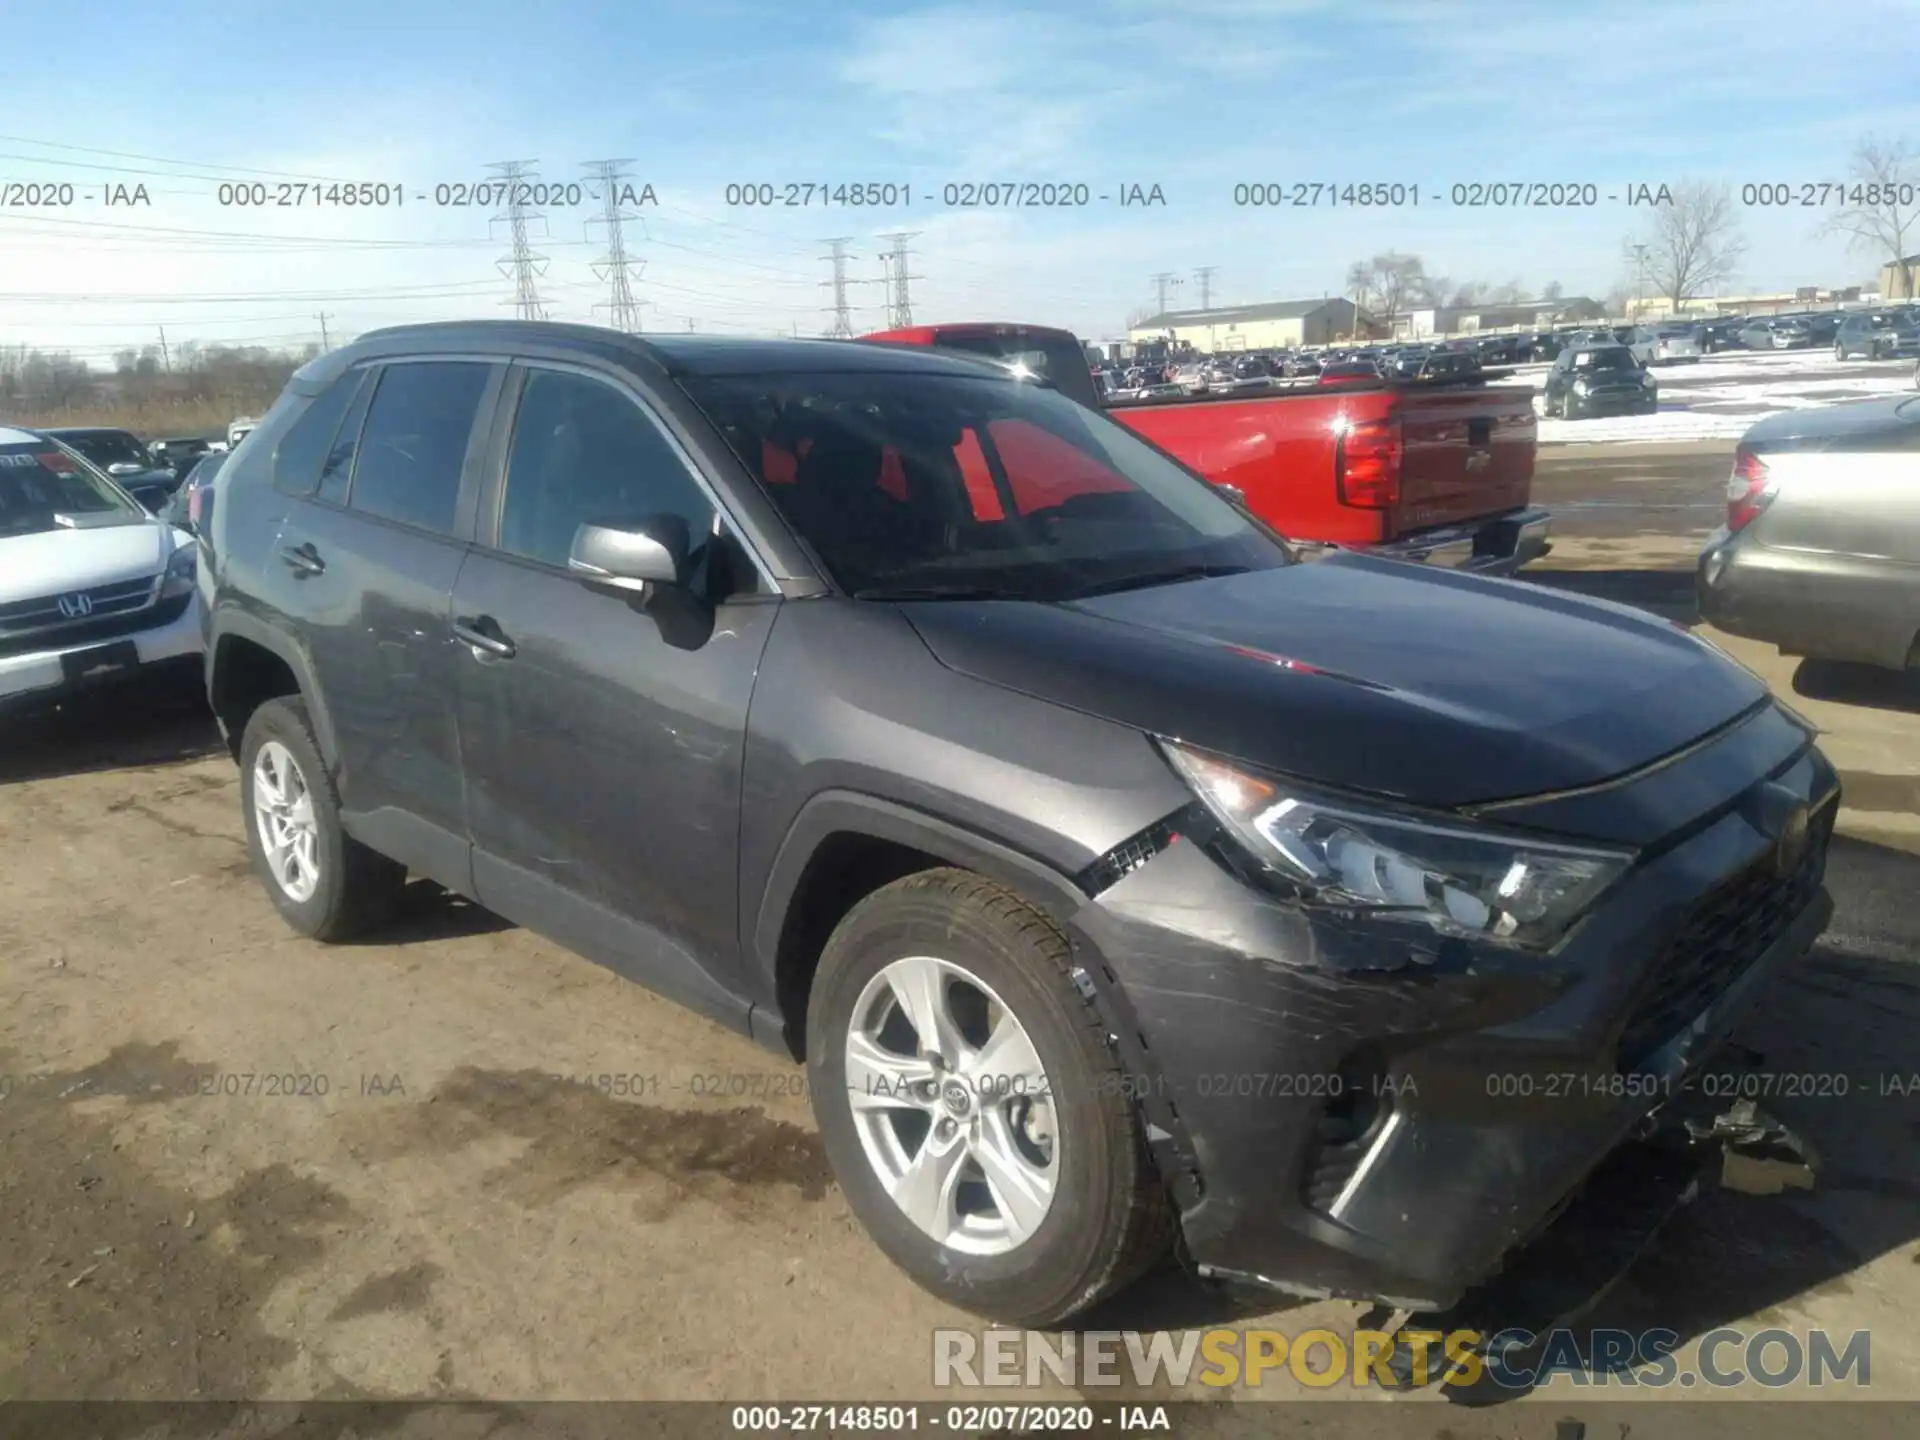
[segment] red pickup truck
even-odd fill
[[[1536,448],[1536,422],[1529,391],[1480,381],[1394,381],[1371,377],[1333,384],[1127,402],[1103,398],[1078,337],[1063,329],[1011,324],[958,324],[875,332],[866,341],[933,346],[981,355],[1030,370],[1083,404],[1102,410],[1211,480],[1237,491],[1249,509],[1290,539],[1491,573],[1510,573],[1547,552],[1550,516],[1530,503]]]

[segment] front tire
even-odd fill
[[[340,821],[338,797],[314,736],[303,700],[282,697],[265,702],[253,712],[244,730],[240,750],[242,804],[252,865],[276,908],[295,931],[321,941],[341,941],[370,929],[390,914],[407,879],[404,867],[348,837]]]
[[[1163,1255],[1174,1235],[1174,1212],[1147,1149],[1126,1073],[1108,1046],[1104,1024],[1070,979],[1075,965],[1066,937],[1051,918],[1003,887],[963,870],[938,869],[909,876],[868,896],[850,911],[829,940],[813,985],[807,1016],[809,1082],[822,1137],[849,1204],[882,1250],[921,1286],[948,1302],[1011,1325],[1051,1327],[1122,1289]]]

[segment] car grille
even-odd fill
[[[0,657],[54,649],[68,649],[80,644],[131,635],[173,621],[183,614],[191,597],[186,594],[153,604],[160,582],[157,577],[94,587],[81,592],[91,601],[91,612],[83,618],[68,618],[59,610],[59,596],[0,605]]]
[[[1698,1017],[1784,933],[1817,891],[1838,806],[1830,801],[1813,820],[1808,845],[1797,869],[1784,880],[1774,872],[1771,854],[1764,855],[1704,896],[1651,970],[1649,982],[1629,1018],[1618,1049],[1621,1071],[1634,1070]]]

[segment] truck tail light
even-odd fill
[[[1396,419],[1377,419],[1354,422],[1337,437],[1335,461],[1337,491],[1340,504],[1357,508],[1386,509],[1399,504],[1403,449],[1400,425]]]
[[[1758,455],[1741,445],[1736,451],[1734,464],[1727,486],[1727,527],[1730,532],[1738,532],[1759,516],[1773,498],[1768,468]]]

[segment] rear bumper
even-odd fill
[[[1376,557],[1436,565],[1494,575],[1508,575],[1550,552],[1551,515],[1545,508],[1534,507],[1420,532],[1378,545],[1347,547]]]
[[[1847,554],[1776,549],[1763,544],[1764,515],[1750,528],[1729,536],[1724,526],[1709,537],[1697,560],[1695,588],[1701,618],[1725,632],[1777,646],[1782,653],[1900,669],[1906,666],[1915,635],[1911,611],[1912,578],[1909,569],[1894,562]]]

